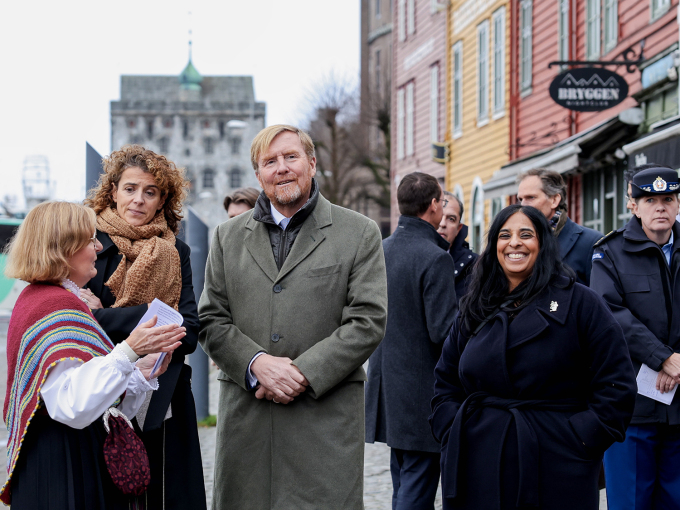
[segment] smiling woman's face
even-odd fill
[[[540,250],[539,239],[531,220],[520,211],[511,216],[501,228],[497,242],[497,254],[498,260],[508,280],[511,291],[531,274]]]
[[[133,226],[142,226],[149,223],[163,206],[165,201],[152,173],[144,172],[140,167],[131,167],[124,170],[118,184],[111,193],[119,216]]]

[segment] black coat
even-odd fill
[[[588,286],[590,282],[591,264],[594,244],[604,236],[599,232],[595,230],[579,225],[568,218],[566,222],[559,234],[557,239],[560,246],[560,254],[564,263],[566,263],[576,274],[578,282]]]
[[[518,313],[512,322],[505,312],[500,312],[471,339],[465,336],[457,319],[444,345],[442,355],[435,371],[436,382],[431,423],[433,433],[442,444],[442,489],[445,508],[484,510],[509,509],[535,507],[545,510],[598,510],[598,477],[603,452],[615,441],[621,441],[632,414],[636,389],[635,377],[621,330],[602,299],[589,289],[577,283],[565,288],[551,285]],[[560,277],[560,286],[567,284],[566,277]]]
[[[194,399],[191,390],[191,367],[184,363],[185,357],[196,349],[198,338],[199,322],[193,288],[189,246],[177,238],[175,245],[180,257],[182,281],[182,289],[178,308],[184,319],[183,325],[186,329],[186,335],[182,340],[182,346],[175,350],[167,371],[159,377],[159,388],[152,396],[141,436],[149,456],[152,478],[148,497],[149,509],[159,508],[162,502],[163,472],[163,460],[165,460],[165,509],[205,508],[205,492]],[[107,334],[115,344],[124,341],[136,326],[148,308],[146,304],[122,308],[111,308],[116,299],[105,284],[123,258],[107,233],[97,231],[97,237],[103,248],[98,254],[96,263],[97,275],[86,285],[101,301],[104,309],[93,310],[94,316]],[[165,414],[172,403],[172,418],[164,422]],[[163,452],[163,443],[167,446]]]
[[[455,289],[457,302],[459,303],[461,298],[467,292],[467,288],[474,263],[478,259],[479,255],[470,250],[469,243],[465,240],[468,234],[468,226],[463,224],[461,229],[451,245],[449,252],[454,261]]]
[[[388,308],[387,324],[384,338],[369,360],[366,394],[366,442],[386,442],[390,447],[407,450],[437,452],[440,448],[433,438],[428,425],[429,404],[433,395],[434,369],[441,352],[441,347],[453,321],[457,306],[453,282],[454,272],[452,260],[446,251],[448,244],[430,224],[416,217],[400,216],[398,227],[392,236],[383,241],[387,274]]]
[[[597,245],[593,260],[591,288],[605,299],[625,334],[636,374],[642,363],[659,372],[664,361],[675,352],[680,352],[680,257],[678,253],[680,246],[680,225],[677,221],[673,226],[674,241],[670,268],[667,263],[660,247],[648,238],[641,227],[640,220],[634,216],[624,227],[610,234]],[[676,396],[670,406],[638,394],[632,424],[661,423],[680,424],[680,399]]]

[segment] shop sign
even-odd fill
[[[621,103],[628,95],[628,85],[624,78],[613,72],[602,68],[574,68],[558,75],[552,82],[549,89],[552,99],[561,106],[571,110],[584,112],[601,111],[615,106]]]

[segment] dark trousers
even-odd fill
[[[609,510],[670,510],[680,508],[680,427],[664,425],[632,425],[627,429],[625,442],[615,443],[605,452],[604,461],[608,506]]]
[[[427,452],[403,450],[392,448],[390,465],[393,487],[392,510],[433,510],[435,498],[439,482],[440,470],[440,454]]]

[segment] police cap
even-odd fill
[[[678,193],[680,188],[680,184],[677,171],[671,169],[666,167],[658,166],[660,167],[646,169],[641,171],[634,175],[631,184],[631,191],[632,198],[638,198],[647,195]]]

